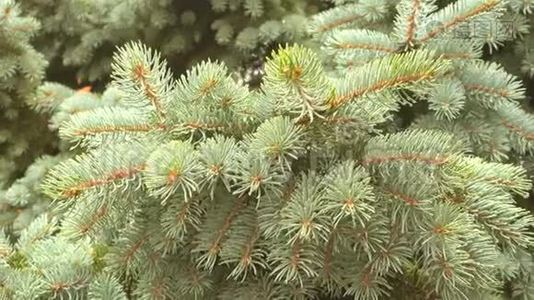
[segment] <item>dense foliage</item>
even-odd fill
[[[33,147],[26,162],[4,169],[0,197],[0,299],[342,299],[530,299],[534,294],[532,246],[534,242],[531,202],[534,138],[534,118],[529,111],[527,84],[531,75],[529,44],[530,1],[475,0],[441,1],[413,0],[338,0],[328,4],[277,0],[211,0],[212,13],[186,1],[101,0],[25,1],[19,6],[10,0],[0,0],[0,33],[10,38],[0,45],[0,63],[12,68],[0,77],[0,93],[18,104],[6,107],[6,119],[10,111],[26,111],[33,117],[8,118],[2,161],[13,164],[14,145],[23,145],[16,137],[31,138],[23,124],[47,117],[49,126],[39,126],[43,138],[25,143]],[[47,58],[50,62],[49,76],[72,86],[42,81]],[[98,80],[96,91],[73,84],[73,73],[79,82]],[[178,77],[172,73],[192,65]]]

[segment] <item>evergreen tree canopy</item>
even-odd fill
[[[279,42],[271,52],[243,72],[221,55],[200,61],[176,77],[172,58],[166,61],[168,47],[146,37],[168,37],[177,23],[173,1],[29,1],[22,6],[32,15],[51,22],[45,32],[53,39],[36,40],[35,44],[56,43],[64,62],[76,57],[79,74],[98,69],[88,78],[97,79],[111,69],[111,81],[102,92],[71,88],[50,81],[33,87],[25,104],[49,117],[48,127],[59,135],[58,152],[36,160],[4,195],[12,210],[5,210],[11,224],[0,231],[0,299],[500,299],[530,299],[534,294],[532,246],[534,218],[525,202],[531,201],[534,141],[534,118],[528,111],[526,80],[499,63],[503,49],[512,49],[529,30],[525,27],[507,28],[507,18],[526,22],[530,1],[474,0],[442,1],[412,0],[336,0],[309,18],[300,1],[264,0],[210,1],[214,12],[229,12],[211,24],[216,42],[233,45],[252,57],[253,48]],[[195,32],[186,29],[198,19],[188,8],[178,18],[187,37]],[[235,12],[241,9],[252,25],[244,25],[233,43]],[[90,14],[78,15],[88,22],[58,16],[84,4]],[[165,39],[169,47],[194,47],[194,42]],[[76,46],[80,34],[88,34],[85,46]],[[130,27],[131,31],[115,35],[118,25]],[[105,47],[121,43],[110,55]],[[58,32],[69,28],[74,31],[59,37]],[[530,58],[522,57],[523,72]]]

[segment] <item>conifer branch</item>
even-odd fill
[[[421,131],[414,130],[414,131],[372,138],[366,146],[366,153],[362,160],[362,164],[367,165],[379,165],[383,164],[387,165],[390,162],[397,162],[401,163],[414,161],[434,165],[442,165],[454,159],[455,155],[465,152],[465,146],[453,136],[443,132]]]
[[[84,235],[88,233],[91,229],[95,227],[95,226],[101,219],[105,218],[108,213],[108,208],[106,204],[103,205],[103,206],[96,210],[94,214],[90,216],[90,218],[84,224],[80,224],[80,226],[79,231],[81,235]]]
[[[412,13],[409,15],[408,20],[408,29],[406,33],[406,43],[411,46],[415,37],[416,25],[416,20],[417,16],[420,12],[421,6],[421,1],[417,0],[413,1],[412,2]]]
[[[85,190],[108,184],[121,180],[131,178],[144,169],[144,165],[140,165],[132,167],[126,169],[122,169],[116,170],[104,176],[100,179],[90,179],[73,186],[67,188],[63,191],[62,195],[69,198],[77,196]]]
[[[161,133],[172,130],[174,126],[151,122],[148,116],[140,114],[135,110],[127,109],[120,107],[110,106],[112,107],[103,107],[92,110],[79,113],[73,116],[65,123],[60,128],[60,136],[67,140],[85,145],[97,146],[109,141],[118,142],[125,139],[128,135],[137,134],[157,135],[157,133]]]
[[[117,144],[115,149],[97,149],[88,154],[83,154],[60,164],[51,170],[49,175],[44,185],[44,192],[54,199],[67,199],[76,197],[87,191],[95,189],[98,190],[108,185],[119,186],[126,184],[130,181],[139,178],[140,172],[145,169],[145,165],[141,148],[137,149],[138,153],[129,152],[126,144]],[[109,161],[100,161],[101,157],[108,157]]]
[[[386,188],[385,192],[393,197],[401,200],[410,206],[418,206],[420,205],[420,201],[419,200],[414,198],[411,196],[400,192],[387,189]]]
[[[224,246],[223,244],[228,237],[229,230],[230,230],[237,218],[239,218],[247,206],[248,197],[244,196],[233,199],[233,203],[230,205],[224,205],[222,212],[219,207],[214,207],[214,210],[208,212],[208,216],[212,216],[209,222],[205,223],[201,229],[200,234],[197,238],[198,240],[194,242],[196,245],[192,252],[198,252],[201,254],[196,260],[198,266],[211,271],[214,267],[218,257]],[[207,226],[210,226],[211,230],[207,232],[205,230]]]
[[[403,0],[396,6],[397,14],[394,24],[394,29],[393,33],[397,40],[402,43],[407,47],[410,48],[414,46],[419,35],[425,18],[427,18],[430,13],[437,9],[433,1],[423,0]]]
[[[439,156],[435,157],[409,153],[399,153],[398,155],[388,156],[368,157],[362,160],[362,164],[366,166],[376,164],[399,161],[413,161],[420,162],[433,165],[440,165],[444,164],[448,161],[448,157],[443,157]]]
[[[364,18],[363,14],[356,12],[360,11],[360,7],[356,5],[351,5],[353,6],[339,7],[328,11],[318,15],[314,16],[314,21],[310,27],[310,31],[318,33],[322,33],[333,30],[340,27],[345,26],[360,21]]]
[[[117,87],[128,93],[130,97],[128,101],[133,105],[140,107],[147,107],[148,104],[156,115],[160,123],[164,123],[167,115],[167,103],[172,92],[174,83],[165,62],[161,62],[159,54],[139,43],[130,43],[118,50],[114,57],[114,61],[112,65],[113,72],[112,76]]]
[[[329,105],[331,109],[335,109],[354,99],[358,99],[367,94],[375,93],[392,88],[397,88],[409,85],[413,85],[434,80],[443,74],[448,65],[446,61],[434,59],[431,53],[424,51],[416,51],[405,54],[398,54],[379,59],[371,62],[361,67],[353,69],[342,83],[338,89],[338,95],[329,100]]]
[[[501,123],[504,127],[510,133],[509,138],[513,148],[520,153],[529,153],[534,151],[534,118],[528,114],[515,103],[502,103],[497,108],[497,112]]]
[[[242,197],[237,199],[236,203],[233,208],[225,218],[221,228],[219,229],[215,238],[212,242],[208,248],[208,252],[212,254],[217,254],[221,250],[222,246],[221,244],[234,219],[235,219],[241,210],[246,206],[245,197]]]

